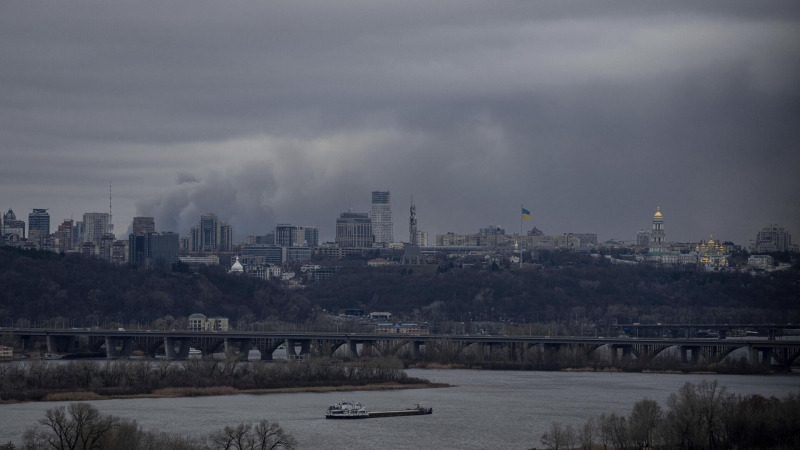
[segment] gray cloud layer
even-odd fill
[[[799,234],[800,156],[800,10],[795,2],[574,2],[561,0],[529,2],[321,2],[5,2],[0,15],[0,196],[3,208],[50,207],[53,220],[107,208],[107,181],[114,180],[116,228],[124,230],[134,213],[156,215],[158,228],[186,232],[203,212],[213,211],[234,226],[236,237],[265,232],[278,221],[321,226],[323,238],[332,238],[335,215],[349,207],[366,212],[371,189],[392,190],[397,236],[406,237],[407,203],[414,193],[422,228],[432,233],[472,231],[491,222],[516,231],[520,203],[532,210],[535,224],[549,233],[596,231],[604,238],[631,238],[648,223],[657,205],[665,212],[668,238],[694,241],[710,234],[743,243],[769,222],[778,222]]]

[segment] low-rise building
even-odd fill
[[[386,321],[391,320],[392,314],[388,312],[371,312],[368,317],[372,320],[379,320]]]
[[[4,360],[13,359],[13,348],[8,346],[0,345],[0,360]]]
[[[387,260],[383,258],[376,258],[368,261],[368,266],[373,267],[377,267],[384,266],[389,264],[391,263]]]
[[[219,265],[219,257],[215,255],[209,255],[207,256],[179,256],[179,259],[181,262],[191,266],[209,265]]]
[[[748,259],[747,265],[752,268],[761,269],[766,269],[774,267],[774,258],[769,255],[751,255]]]
[[[229,330],[229,322],[228,318],[222,317],[214,317],[208,318],[202,314],[197,313],[189,316],[188,321],[188,331],[212,331],[216,332],[220,331],[224,332]]]

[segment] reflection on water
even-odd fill
[[[734,393],[783,396],[791,391],[800,392],[800,377],[794,375],[750,376],[728,375],[672,375],[658,374],[567,372],[509,372],[466,370],[409,370],[409,375],[454,384],[455,388],[374,392],[277,394],[260,396],[249,395],[171,399],[112,400],[93,402],[102,412],[138,420],[144,427],[182,434],[202,434],[229,424],[266,418],[277,421],[297,438],[302,449],[396,448],[401,449],[435,448],[440,449],[513,449],[530,448],[539,444],[539,438],[552,420],[579,425],[587,418],[605,412],[628,413],[634,401],[646,396],[664,404],[668,395],[685,383],[716,379]],[[324,420],[326,406],[343,400],[362,402],[372,411],[412,406],[416,403],[433,408],[433,415],[347,421]],[[43,410],[65,403],[0,404],[0,442],[17,441],[25,428],[43,416]]]

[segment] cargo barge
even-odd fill
[[[343,402],[329,407],[325,415],[325,419],[359,419],[406,416],[425,415],[432,414],[432,408],[426,408],[422,407],[418,404],[413,408],[404,410],[386,411],[367,411],[365,407],[359,403]]]

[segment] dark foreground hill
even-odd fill
[[[266,318],[270,317],[290,322],[306,320],[312,308],[306,299],[269,282],[253,278],[230,276],[220,267],[201,268],[197,273],[157,273],[126,266],[113,265],[101,260],[75,255],[61,255],[49,252],[23,251],[5,247],[0,249],[0,319],[28,319],[62,317],[78,320],[84,327],[97,320],[136,321],[149,321],[169,315],[182,318],[196,312],[212,315],[222,315],[233,319],[250,314]]]
[[[232,321],[273,320],[300,323],[313,319],[322,308],[332,311],[348,308],[362,308],[368,311],[388,311],[405,319],[422,320],[432,323],[444,321],[504,320],[519,322],[618,320],[622,322],[753,322],[800,322],[800,271],[797,267],[762,277],[739,272],[721,273],[665,269],[642,265],[630,266],[612,265],[603,259],[577,254],[550,255],[541,269],[481,269],[444,266],[417,268],[394,266],[383,268],[347,268],[325,283],[302,290],[290,290],[267,281],[229,275],[223,267],[203,267],[196,273],[156,273],[75,255],[61,255],[45,252],[24,251],[0,247],[0,326],[6,326],[8,320],[65,317],[87,325],[97,320],[150,321],[163,316],[185,317],[194,312],[228,316]]]

